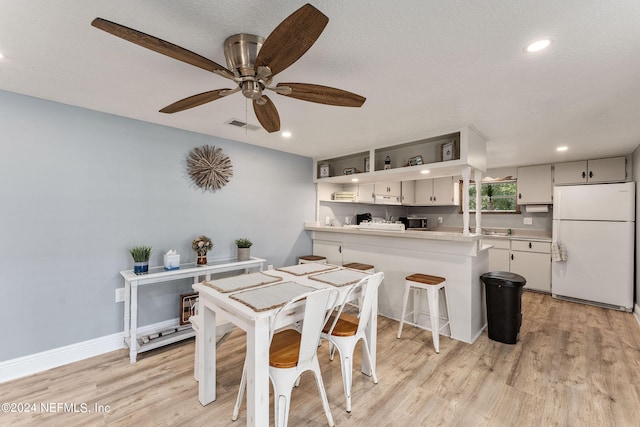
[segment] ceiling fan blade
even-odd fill
[[[367,98],[360,96],[360,95],[339,89],[320,85],[300,83],[278,83],[275,89],[287,87],[291,88],[291,93],[276,91],[281,95],[290,97],[306,101],[329,105],[351,107],[361,107]]]
[[[258,120],[265,130],[270,133],[280,131],[280,120],[279,115],[275,106],[271,100],[265,95],[263,95],[262,100],[266,101],[262,105],[257,102],[259,100],[254,100],[253,103],[254,111]]]
[[[178,112],[202,105],[219,99],[229,94],[224,91],[232,92],[236,92],[229,89],[218,89],[216,90],[210,91],[191,96],[178,101],[167,106],[159,111],[163,113],[173,113]]]
[[[329,21],[328,17],[309,4],[306,4],[280,23],[265,40],[256,58],[256,71],[259,66],[268,66],[271,70],[271,75],[276,75],[297,61],[316,41]]]
[[[179,46],[147,34],[113,22],[100,18],[95,18],[90,25],[128,41],[151,50],[178,60],[212,72],[216,72],[225,77],[232,79],[234,78],[233,73],[226,68],[206,58]]]

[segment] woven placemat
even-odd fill
[[[357,283],[362,279],[371,275],[369,274],[358,270],[346,269],[340,269],[342,270],[332,271],[315,275],[308,277],[311,279],[334,286],[339,287]]]
[[[262,272],[254,272],[256,273],[243,274],[221,279],[202,282],[203,284],[220,292],[225,293],[251,288],[280,281],[284,279],[282,277],[269,275]]]
[[[257,312],[269,310],[282,306],[287,302],[297,296],[315,290],[315,288],[294,282],[283,282],[279,283],[239,292],[230,295],[229,298],[233,299],[246,305]]]
[[[339,267],[338,266],[322,263],[304,263],[301,264],[279,268],[275,270],[284,272],[298,276],[302,276],[314,273],[318,273],[324,271],[333,270]]]

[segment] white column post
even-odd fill
[[[476,169],[474,172],[474,177],[476,185],[476,207],[475,220],[476,224],[475,233],[480,235],[482,232],[481,215],[481,205],[482,207],[481,200],[482,202],[481,194],[482,174],[481,170]]]
[[[463,205],[463,235],[467,236],[470,235],[469,226],[469,189],[471,169],[470,167],[463,168],[461,173],[463,178],[463,188],[464,188],[462,201]]]

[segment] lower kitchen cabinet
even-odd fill
[[[493,245],[495,247],[489,250],[489,271],[507,271],[521,275],[526,279],[525,289],[541,291],[551,293],[551,244],[547,242],[523,240],[491,239],[483,239],[483,244]]]
[[[326,257],[327,263],[335,265],[343,265],[342,249],[342,245],[343,246],[341,242],[322,240],[313,240],[313,255],[322,256]]]
[[[507,239],[483,239],[483,243],[493,245],[493,248],[489,250],[489,271],[503,271],[510,272],[510,241]]]

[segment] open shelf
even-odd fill
[[[326,159],[315,160],[314,181],[327,183],[344,184],[356,182],[363,183],[410,180],[459,175],[462,168],[469,166],[486,172],[486,140],[474,129],[470,127],[465,127],[441,133],[418,140],[376,148],[369,151],[362,151]],[[385,160],[387,156],[391,159],[390,169],[385,170]],[[329,168],[329,176],[322,176],[321,167]],[[369,172],[365,172],[365,160],[370,164]],[[449,149],[447,153],[443,153],[443,146]],[[430,171],[428,175],[421,174],[426,170]]]

